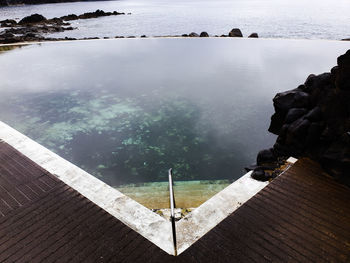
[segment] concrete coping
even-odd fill
[[[0,139],[13,147],[84,196],[94,203],[169,254],[174,255],[175,253],[173,244],[171,223],[167,220],[115,189],[66,160],[4,123],[0,121]],[[177,255],[179,255],[243,204],[266,186],[269,182],[261,182],[251,178],[251,172],[249,172],[215,195],[182,219],[176,222],[177,250]],[[292,164],[298,159],[290,158],[286,161]]]

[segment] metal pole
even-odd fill
[[[169,182],[169,189],[170,201],[171,217],[172,231],[173,237],[173,241],[175,257],[177,254],[177,248],[176,237],[175,218],[175,202],[173,188],[172,171],[171,167],[168,172]]]

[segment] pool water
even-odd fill
[[[196,193],[185,190],[190,199],[202,191],[204,196],[196,206],[244,174],[244,167],[254,162],[257,151],[272,145],[275,137],[267,132],[270,117],[273,111],[271,100],[276,92],[294,88],[304,81],[309,73],[323,73],[336,64],[336,57],[350,48],[350,43],[331,41],[309,41],[249,39],[119,39],[115,40],[49,43],[24,46],[0,53],[0,119],[108,184],[136,198],[146,192],[152,194],[167,181],[167,170],[173,167],[175,184],[180,188],[195,181],[203,182]]]

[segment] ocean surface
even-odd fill
[[[132,15],[106,17],[95,19],[72,21],[73,27],[78,27],[74,31],[52,34],[53,37],[94,37],[135,36],[139,36],[144,34],[148,36],[185,34],[184,33],[207,31],[211,35],[227,34],[231,29],[236,27],[240,28],[245,36],[256,31],[260,37],[269,38],[316,39],[330,39],[337,40],[350,37],[350,0],[344,0],[292,0],[164,0],[119,0],[117,1],[101,1],[38,5],[6,7],[0,9],[0,19],[13,18],[19,19],[34,13],[39,13],[49,18],[65,15],[72,13],[78,14],[99,9],[106,11],[132,12]]]

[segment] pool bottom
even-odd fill
[[[221,191],[232,183],[228,180],[198,180],[194,181],[178,181],[174,182],[174,190],[176,207],[179,208],[185,209],[198,207],[217,193]],[[138,184],[137,185],[131,184],[114,188],[133,199],[149,209],[160,209],[169,208],[169,187],[168,182],[154,182],[150,183]]]

